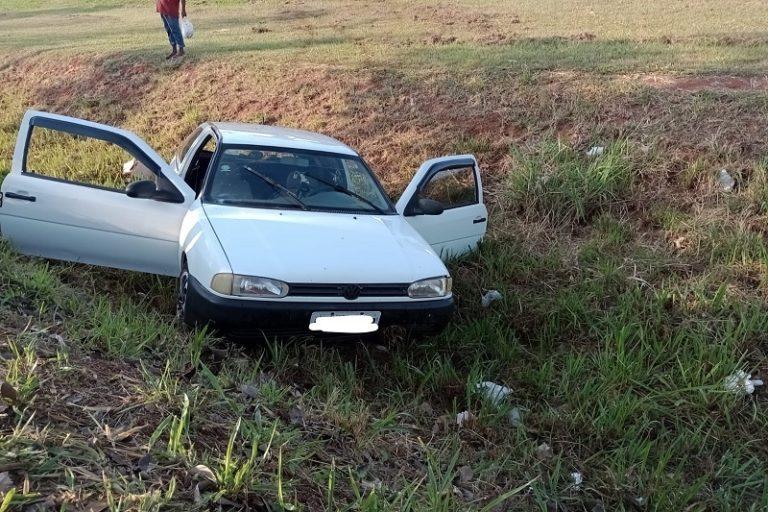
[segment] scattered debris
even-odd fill
[[[518,427],[522,426],[522,418],[520,409],[518,407],[514,407],[509,411],[508,416],[510,424],[514,427]]]
[[[585,152],[585,153],[587,157],[591,157],[592,158],[600,156],[605,152],[605,147],[603,146],[594,146],[590,148]]]
[[[470,411],[464,411],[456,415],[456,421],[457,425],[461,427],[474,421],[475,417]]]
[[[511,389],[505,386],[489,381],[484,381],[476,385],[476,389],[482,392],[485,397],[491,401],[497,406],[511,393]]]
[[[546,443],[541,443],[536,449],[536,455],[538,459],[542,460],[549,459],[553,457],[553,452],[550,446]]]
[[[726,377],[724,385],[726,390],[735,394],[748,395],[753,394],[757,386],[761,386],[764,384],[762,379],[752,379],[751,375],[741,370],[740,370]]]
[[[252,384],[242,384],[240,387],[240,392],[244,395],[249,398],[254,399],[258,397],[259,391],[258,387]]]
[[[373,491],[380,490],[382,486],[382,481],[375,477],[372,481],[364,480],[361,483],[361,487],[366,490]]]
[[[483,295],[481,301],[482,306],[485,308],[489,307],[492,302],[502,299],[503,297],[498,290],[490,290]]]
[[[0,474],[0,494],[3,494],[15,487],[15,485],[8,472],[6,471],[1,473]]]
[[[152,457],[148,452],[138,460],[135,467],[138,472],[147,473],[149,472],[153,465]]]
[[[467,484],[473,480],[474,474],[472,469],[469,465],[464,465],[459,468],[457,474],[457,478],[456,476],[455,482],[459,484]]]
[[[731,176],[725,168],[724,168],[719,171],[719,178],[718,178],[722,188],[724,192],[730,192],[734,190],[736,183],[735,179]]]
[[[304,425],[304,412],[303,408],[297,405],[292,407],[289,411],[290,422],[295,425]]]
[[[581,473],[579,472],[572,472],[570,475],[572,482],[572,488],[575,490],[580,490],[583,482],[583,477]]]

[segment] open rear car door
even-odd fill
[[[443,259],[459,256],[473,250],[486,233],[487,219],[487,211],[483,201],[483,192],[479,169],[476,159],[471,155],[459,155],[438,158],[427,161],[422,165],[396,205],[396,209],[421,235]]]
[[[21,122],[11,170],[1,185],[0,226],[3,235],[22,253],[51,258],[167,275],[179,275],[179,229],[195,193],[179,176],[172,172],[165,161],[142,140],[132,133],[116,128],[79,119],[36,111],[28,111]],[[125,177],[120,160],[123,154],[135,160],[150,179],[137,182]],[[42,156],[30,155],[30,143],[39,141]],[[110,182],[105,185],[100,180],[102,176]],[[59,138],[67,141],[56,147]]]

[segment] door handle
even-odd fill
[[[9,198],[22,200],[31,202],[35,202],[37,197],[33,196],[25,195],[12,192],[8,192],[4,194],[4,198]]]
[[[488,218],[484,217],[480,217],[473,220],[473,224],[477,224],[486,222]]]

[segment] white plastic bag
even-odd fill
[[[184,39],[189,39],[193,38],[194,34],[194,27],[192,23],[188,17],[183,17],[181,21],[181,31]]]

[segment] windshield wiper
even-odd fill
[[[271,186],[275,189],[291,198],[302,210],[308,210],[307,206],[298,196],[288,189],[282,185],[278,183],[269,177],[257,171],[246,165],[242,165],[245,169],[261,179]]]
[[[349,196],[357,199],[365,203],[381,214],[386,214],[387,212],[366,198],[356,193],[337,184],[332,183],[317,177],[310,174],[302,173],[302,176],[309,177],[317,181],[318,182],[328,186],[335,191],[345,194]]]

